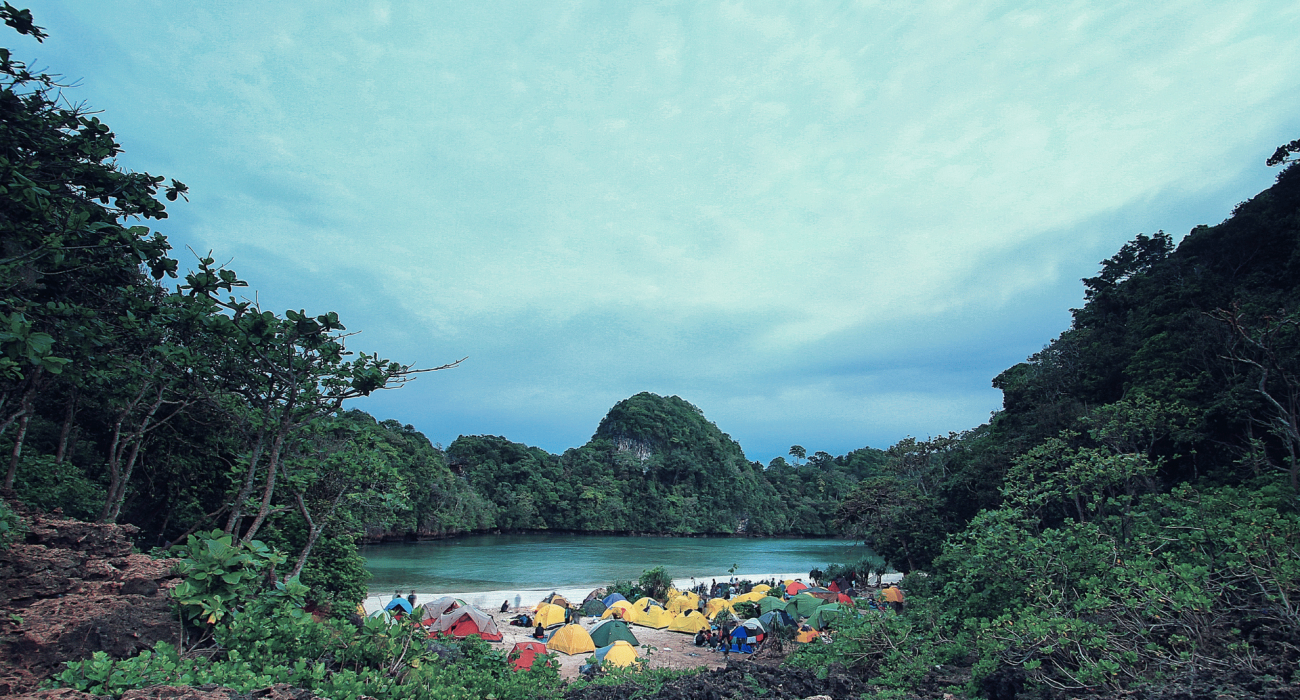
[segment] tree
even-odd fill
[[[797,467],[800,463],[800,460],[805,459],[807,455],[806,449],[800,445],[792,445],[788,453],[791,456],[795,458]]]
[[[164,178],[122,171],[112,160],[121,149],[108,127],[81,107],[64,103],[57,76],[33,72],[6,49],[0,49],[0,408],[0,434],[18,424],[4,487],[12,487],[36,395],[49,387],[50,379],[66,370],[76,349],[99,344],[112,320],[100,314],[102,300],[131,294],[142,264],[156,279],[175,274],[176,262],[167,257],[166,239],[143,226],[126,226],[123,221],[130,218],[166,218],[165,205],[155,197]],[[0,13],[7,25],[40,41],[47,37],[27,10],[18,10],[6,3]],[[173,202],[187,187],[173,179],[165,194]]]

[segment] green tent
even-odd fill
[[[793,617],[810,617],[817,608],[823,605],[825,601],[810,595],[800,593],[791,598],[787,603],[786,611]]]
[[[634,646],[640,646],[638,641],[631,631],[627,623],[621,620],[607,619],[598,623],[588,631],[598,648],[608,646],[619,640],[623,640]]]
[[[774,610],[779,610],[786,611],[788,602],[778,597],[771,596],[767,596],[757,602],[763,615]]]
[[[603,602],[599,599],[593,599],[585,602],[582,607],[583,614],[588,616],[597,617],[603,615],[607,608]]]
[[[817,608],[809,619],[808,624],[819,631],[831,624],[836,620],[847,616],[853,613],[852,609],[838,603],[830,603]]]

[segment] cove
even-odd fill
[[[736,576],[808,571],[832,563],[850,563],[875,554],[864,545],[847,540],[763,538],[680,538],[645,536],[610,536],[571,534],[506,534],[465,536],[453,539],[367,545],[360,550],[373,577],[368,584],[372,593],[390,595],[394,589],[430,591],[484,591],[558,588],[605,585],[617,579],[635,580],[645,570],[662,565],[673,578],[729,576],[734,564]]]

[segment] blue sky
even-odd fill
[[[349,346],[426,367],[469,356],[464,365],[356,403],[379,417],[410,423],[444,445],[462,434],[497,434],[556,452],[585,443],[610,405],[639,391],[681,395],[739,441],[750,458],[766,462],[796,444],[833,453],[975,427],[1001,404],[989,380],[1065,330],[1086,276],[1135,234],[1163,229],[1179,238],[1198,223],[1217,223],[1276,176],[1263,162],[1276,146],[1300,136],[1300,7],[1293,2],[1042,3],[706,2],[326,2],[300,3],[86,2],[30,3],[51,38],[43,44],[9,34],[16,56],[80,82],[68,95],[100,110],[125,147],[122,167],[180,179],[192,192],[159,227],[179,249],[211,250],[249,281],[265,309],[336,310],[356,336]]]

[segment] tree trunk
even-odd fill
[[[291,427],[289,423],[290,419],[286,416],[275,437],[270,454],[268,458],[267,474],[264,484],[262,498],[258,512],[249,528],[241,539],[244,544],[252,540],[270,512],[270,506],[274,493],[280,456],[288,433]]]
[[[264,426],[258,429],[257,439],[250,457],[250,462],[243,486],[231,506],[231,512],[227,519],[224,530],[226,534],[237,534],[237,529],[243,517],[243,505],[251,495],[262,451],[264,447],[267,430]]]
[[[7,490],[12,489],[21,455],[22,448],[28,425],[31,411],[27,408],[19,419],[18,430],[15,440],[8,469],[4,483],[4,488]]]
[[[55,464],[62,464],[67,456],[67,448],[75,417],[78,394],[77,388],[73,388],[69,395],[65,411],[64,421],[61,429],[59,441],[56,449],[55,460]]]

